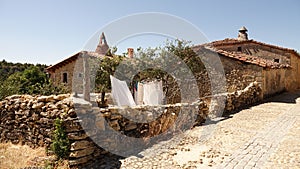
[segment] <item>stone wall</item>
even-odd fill
[[[34,97],[29,95],[15,95],[6,98],[6,99],[0,102],[0,131],[1,135],[0,140],[1,142],[10,141],[13,143],[20,143],[29,145],[30,147],[45,146],[49,146],[51,139],[51,133],[54,128],[53,123],[56,118],[61,118],[68,114],[72,112],[72,102],[70,102],[69,95],[62,95],[45,97],[45,96],[38,97]]]
[[[86,163],[94,158],[109,153],[97,145],[97,140],[103,141],[101,145],[112,147],[116,146],[116,142],[117,138],[105,133],[112,130],[127,136],[137,138],[141,138],[139,143],[135,142],[135,144],[140,144],[141,148],[155,143],[155,141],[149,142],[150,137],[160,135],[167,135],[183,129],[188,129],[197,123],[203,122],[208,113],[208,106],[205,102],[201,101],[191,104],[178,103],[173,105],[151,106],[139,106],[131,108],[127,107],[112,107],[101,109],[88,102],[86,102],[78,98],[71,98],[68,94],[54,96],[41,96],[17,95],[11,96],[0,102],[0,141],[25,144],[33,147],[49,147],[51,140],[51,136],[54,129],[54,120],[57,118],[63,119],[66,132],[71,143],[69,161],[71,165],[77,165]],[[126,144],[133,144],[124,141],[124,151],[128,151]],[[191,124],[186,124],[186,120],[190,120]],[[133,117],[137,122],[130,121]]]
[[[264,79],[263,92],[264,97],[266,97],[282,92],[286,90],[286,82],[288,79],[286,75],[286,73],[287,69],[265,69],[263,72]]]
[[[198,101],[190,104],[182,103],[168,105],[152,106],[145,105],[133,107],[116,107],[100,108],[91,103],[79,98],[73,98],[68,94],[54,96],[41,96],[17,95],[11,96],[0,102],[0,141],[26,144],[32,147],[49,146],[51,142],[51,136],[54,129],[53,121],[57,118],[63,119],[67,135],[71,143],[69,161],[71,165],[77,165],[84,164],[96,157],[106,156],[109,152],[98,146],[100,142],[101,147],[108,147],[113,148],[117,146],[124,149],[117,149],[123,152],[113,152],[117,154],[128,153],[135,153],[151,145],[163,140],[171,137],[178,132],[188,129],[197,124],[201,124],[205,120],[209,113],[213,113],[221,104],[212,102],[207,104],[205,101]],[[259,84],[255,82],[248,85],[245,89],[230,93],[225,93],[215,97],[226,96],[225,112],[229,112],[259,101],[262,91]],[[119,136],[127,136],[130,138],[141,138],[125,141]],[[131,150],[127,147],[132,144],[136,145],[137,149]],[[153,140],[154,136],[163,136]],[[118,137],[112,131],[120,134]],[[129,120],[134,118],[134,121]]]
[[[76,90],[82,91],[83,70],[83,60],[81,56],[82,52],[78,53],[73,56],[73,60],[71,59],[62,66],[59,67],[50,71],[48,69],[50,76],[51,80],[53,81],[55,85],[63,84],[63,74],[66,73],[67,73],[67,83],[64,84],[74,91],[78,91]]]
[[[204,122],[209,113],[213,114],[220,104],[216,102],[208,102],[200,100],[191,104],[181,103],[166,105],[152,106],[144,105],[133,107],[117,107],[111,106],[107,108],[99,108],[96,103],[87,102],[80,98],[70,97],[69,93],[56,96],[43,96],[17,95],[11,96],[0,102],[0,141],[26,144],[32,147],[49,146],[51,142],[51,136],[54,129],[54,120],[57,118],[63,119],[67,135],[71,143],[69,161],[71,165],[77,165],[84,164],[96,157],[107,155],[109,152],[99,147],[110,148],[118,147],[118,150],[123,152],[112,152],[116,154],[135,153],[149,146],[165,139],[168,139],[178,132],[189,129],[193,126]],[[214,97],[226,97],[225,112],[230,112],[261,100],[261,89],[257,81],[249,84],[245,89],[230,93],[224,93]],[[121,136],[126,136],[133,139],[125,141]],[[134,144],[137,148],[132,150],[128,146]],[[119,136],[114,134],[119,132]]]
[[[286,89],[289,91],[293,91],[297,89],[300,89],[300,75],[299,77],[300,69],[300,58],[294,54],[291,54],[291,67],[290,69],[286,71],[285,79]]]
[[[223,115],[225,112],[225,114],[229,114],[233,112],[235,112],[242,109],[254,104],[260,101],[262,101],[263,97],[262,96],[262,91],[261,86],[260,84],[256,82],[252,82],[245,88],[244,89],[233,92],[222,93],[214,96],[206,97],[207,102],[208,100],[209,108],[209,117],[212,118],[219,117]]]
[[[226,84],[220,84],[218,83],[214,85],[226,85],[225,88],[229,93],[244,89],[253,82],[257,82],[258,84],[262,86],[264,82],[263,72],[263,68],[259,66],[245,63],[235,59],[230,58],[220,55],[218,55],[222,64],[226,81]],[[200,97],[206,97],[212,95],[211,90],[211,80],[208,72],[202,72],[200,73],[194,74],[198,84],[199,94]],[[216,69],[222,69],[219,64],[215,66],[217,67],[208,68],[211,75],[216,78],[215,81],[220,79],[225,77],[218,77],[223,76],[222,73],[218,73]],[[217,54],[208,50],[207,52],[203,54],[206,58],[214,58]],[[218,90],[224,86],[217,86]]]
[[[254,83],[250,83],[245,89],[234,92],[228,93],[226,94],[227,96],[225,107],[225,112],[231,112],[240,109],[258,102],[262,100],[262,90],[260,84],[256,82],[252,82]]]
[[[70,119],[66,119],[67,126],[67,130],[69,137],[72,141],[72,144],[82,144],[83,146],[71,149],[70,162],[71,165],[75,165],[86,162],[96,156],[104,154],[108,152],[99,147],[95,144],[111,150],[116,154],[131,155],[141,151],[145,148],[162,140],[170,138],[174,133],[179,132],[185,129],[189,129],[198,122],[203,122],[208,113],[208,107],[203,101],[192,104],[186,104],[182,103],[170,105],[152,106],[120,107],[99,108],[81,99],[74,99],[77,117]],[[162,137],[156,139],[149,139],[159,135]],[[193,124],[186,124],[189,120],[193,122]],[[196,116],[190,116],[190,114],[194,114]],[[134,119],[134,121],[128,120],[130,119]],[[133,144],[135,148],[131,148]]]
[[[226,79],[227,87],[227,92],[230,93],[241,90],[243,90],[248,86],[254,82],[258,84],[262,90],[260,98],[266,97],[288,90],[297,89],[296,81],[300,78],[295,75],[296,70],[300,68],[297,66],[295,56],[292,60],[294,65],[291,69],[284,68],[278,69],[274,69],[264,68],[256,65],[244,63],[227,57],[220,56],[221,61],[223,65]]]
[[[226,57],[220,56],[221,61],[224,67],[224,70],[227,84],[227,88],[228,92],[233,92],[244,89],[252,83],[256,81],[257,83],[262,84],[263,82],[262,72],[263,68],[256,65],[251,64],[247,64],[237,60]]]

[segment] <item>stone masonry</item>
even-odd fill
[[[18,95],[11,96],[0,102],[1,111],[0,115],[1,119],[0,124],[1,142],[5,142],[10,141],[14,143],[19,143],[26,144],[32,147],[44,146],[47,147],[51,144],[51,136],[54,129],[53,121],[57,118],[64,119],[64,123],[68,137],[71,143],[69,161],[71,165],[83,165],[97,157],[109,153],[97,145],[97,140],[103,141],[101,145],[105,147],[112,147],[117,146],[116,143],[122,143],[124,149],[119,151],[131,153],[137,153],[143,149],[132,150],[128,150],[127,145],[132,145],[132,142],[121,142],[115,137],[104,132],[110,130],[117,131],[117,133],[136,138],[143,138],[138,142],[134,142],[140,147],[145,148],[164,140],[164,138],[170,139],[174,134],[182,131],[182,129],[188,129],[197,124],[201,124],[208,117],[209,105],[204,101],[199,101],[191,104],[181,103],[171,105],[127,107],[118,107],[100,108],[91,103],[78,98],[71,97],[67,94],[55,96],[40,96]],[[227,98],[225,109],[230,110],[238,109],[241,105],[250,104],[257,101],[257,96],[261,90],[256,82],[244,89],[235,93],[230,93],[226,94]],[[149,142],[150,138],[158,135],[164,135],[163,139],[157,139]],[[209,106],[212,110],[218,108],[215,106]],[[135,118],[135,122],[129,120]]]

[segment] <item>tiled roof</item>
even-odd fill
[[[195,52],[199,53],[199,51],[203,51],[205,54],[205,51],[215,52],[216,53],[223,56],[240,61],[246,63],[253,64],[261,67],[274,69],[285,68],[290,68],[290,65],[282,64],[275,62],[271,60],[264,59],[256,56],[250,55],[240,52],[232,52],[214,48],[212,47],[201,45],[197,45],[199,46],[194,46],[193,49]]]
[[[285,68],[289,68],[290,66],[291,65],[277,63],[270,60],[265,59],[251,55],[249,55],[239,52],[230,52],[218,49],[216,49],[208,48],[211,50],[217,52],[217,53],[230,58],[238,60],[243,62],[252,64],[257,65],[261,67],[274,69]]]
[[[300,57],[300,55],[293,49],[286,48],[273,45],[261,42],[256,41],[252,39],[250,40],[240,41],[242,40],[232,39],[227,38],[223,40],[214,41],[210,43],[203,44],[204,46],[215,47],[226,45],[244,44],[249,43],[253,43],[255,44],[264,46],[269,47],[271,48],[280,50],[292,53],[299,57]]]
[[[266,68],[289,68],[290,66],[291,65],[277,63],[271,60],[264,59],[259,57],[235,51],[234,52],[230,51],[227,51],[219,49],[218,47],[223,46],[230,45],[247,44],[252,43],[263,46],[269,47],[275,49],[276,49],[294,54],[298,57],[300,57],[300,56],[295,50],[281,47],[264,43],[253,40],[246,40],[240,41],[242,40],[233,39],[225,38],[227,39],[215,41],[193,47],[194,50],[200,50],[207,49],[211,51],[216,52],[224,56],[244,62],[257,65]]]
[[[49,72],[51,72],[58,68],[59,68],[72,62],[77,60],[78,57],[82,57],[80,56],[85,52],[90,56],[100,58],[104,56],[102,55],[101,55],[95,52],[90,52],[83,51],[79,52],[67,58],[62,61],[57,63],[57,64],[50,66],[47,68],[45,69]]]

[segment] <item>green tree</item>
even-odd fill
[[[96,71],[95,84],[95,92],[97,92],[101,93],[101,104],[103,107],[105,103],[104,96],[105,98],[105,93],[110,91],[111,89],[110,75],[113,75],[117,67],[123,59],[125,57],[115,55],[112,57],[106,57],[102,59],[97,67],[99,69]]]
[[[41,90],[43,90],[42,86],[47,82],[47,75],[43,72],[37,67],[36,66],[32,66],[24,71],[21,75],[22,76],[21,81],[21,85],[19,91],[22,94],[39,94]]]
[[[55,86],[54,86],[50,79],[46,76],[48,75],[42,71],[39,67],[35,66],[31,66],[22,72],[17,72],[13,74],[12,74],[5,80],[1,83],[0,88],[0,99],[2,99],[10,95],[17,94],[22,94],[41,95],[46,95],[57,94],[66,93],[70,91],[63,85]]]
[[[197,75],[199,75],[205,71],[205,67],[201,60],[191,47],[190,42],[177,39],[173,41],[167,41],[165,45],[161,47],[143,49],[139,47],[136,55],[138,56],[141,68],[146,66],[156,68],[157,69],[149,69],[142,71],[135,77],[135,81],[142,81],[145,79],[163,79],[163,86],[165,95],[167,98],[168,103],[173,103],[180,102],[180,94],[181,92],[177,82],[172,75],[175,75],[175,77],[185,77],[188,72],[191,76],[190,72],[197,79]],[[171,76],[168,72],[172,72]],[[180,83],[186,83],[185,81]]]
[[[167,41],[164,47],[148,48],[142,49],[141,47],[137,49],[136,58],[132,59],[126,58],[124,56],[120,56],[112,55],[112,57],[106,57],[101,60],[98,65],[98,68],[95,79],[95,92],[102,92],[102,104],[104,104],[104,100],[105,92],[109,92],[111,89],[110,77],[109,76],[115,73],[117,67],[123,70],[124,75],[117,74],[117,77],[121,80],[128,79],[127,75],[131,75],[138,70],[143,70],[134,77],[133,80],[129,86],[132,86],[134,83],[142,81],[146,79],[162,79],[163,81],[165,94],[169,99],[171,103],[181,102],[176,98],[180,98],[180,90],[178,85],[175,79],[169,74],[163,70],[163,68],[172,69],[168,71],[177,70],[173,72],[178,73],[181,77],[185,75],[186,71],[190,71],[191,70],[193,74],[197,74],[204,70],[204,66],[201,61],[197,55],[190,46],[190,43],[186,41],[177,40],[173,41]],[[182,68],[176,64],[179,62],[183,62],[190,69]],[[144,70],[145,67],[150,67],[150,69]],[[161,68],[157,67],[157,65],[161,65]],[[127,78],[122,79],[122,76]],[[121,61],[123,63],[120,65]]]
[[[24,63],[26,64],[19,63],[15,63],[7,62],[6,60],[2,60],[0,63],[0,82],[2,82],[6,80],[9,76],[17,72],[22,72],[32,66],[35,66],[32,64]],[[41,64],[37,64],[36,67],[37,67],[43,72],[44,72],[47,65]]]
[[[19,90],[21,86],[21,81],[23,81],[24,80],[20,72],[16,72],[18,73],[13,74],[7,78],[4,82],[1,83],[0,88],[0,99],[2,99],[8,96],[15,94],[20,94],[19,91]]]

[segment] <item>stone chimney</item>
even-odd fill
[[[128,58],[133,58],[134,56],[134,49],[132,48],[127,48],[128,56]]]
[[[107,51],[108,53],[109,47],[106,40],[104,33],[103,31],[102,34],[101,34],[99,43],[95,51],[97,53],[101,55],[106,55]]]
[[[238,38],[238,40],[243,41],[248,40],[248,36],[247,31],[248,31],[243,25],[243,27],[239,29]]]

